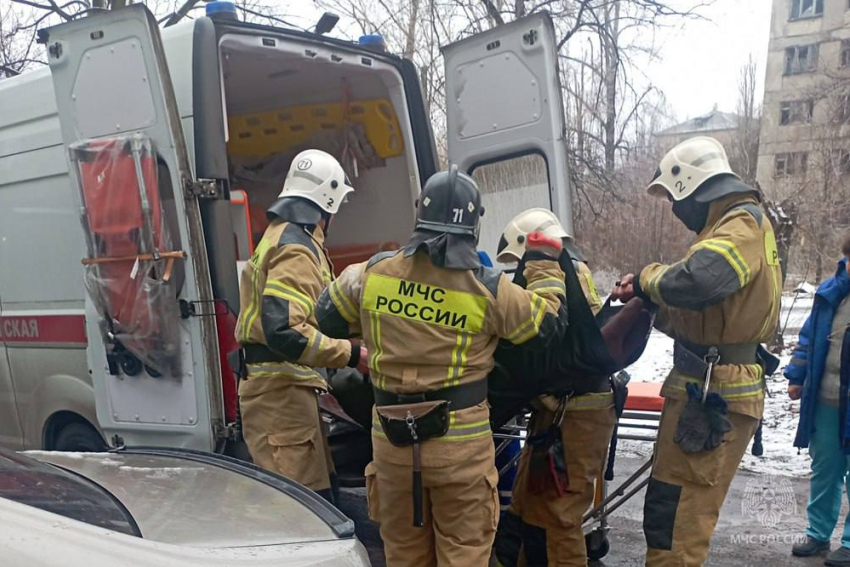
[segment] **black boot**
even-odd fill
[[[831,567],[846,567],[850,566],[850,549],[841,546],[829,554],[825,560],[824,564]]]
[[[799,557],[809,557],[827,553],[830,549],[830,545],[828,541],[821,541],[813,538],[807,535],[805,542],[795,544],[792,548],[792,555]]]

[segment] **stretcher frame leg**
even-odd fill
[[[625,481],[618,486],[612,493],[606,496],[603,500],[584,516],[583,523],[596,519],[603,520],[601,519],[606,518],[647,485],[649,481],[649,477],[644,478],[635,488],[626,492],[627,489],[641,478],[652,466],[653,459],[650,458],[634,473]]]

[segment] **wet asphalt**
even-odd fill
[[[743,471],[738,472],[723,507],[717,528],[712,539],[710,554],[705,565],[713,567],[779,567],[790,566],[803,567],[823,565],[823,557],[803,559],[792,557],[790,551],[793,544],[803,538],[806,525],[805,507],[808,499],[808,479],[756,474]],[[604,559],[593,565],[619,567],[643,565],[645,546],[641,529],[643,497],[643,490],[611,515],[609,533],[610,551]],[[364,489],[343,489],[340,508],[356,522],[358,537],[368,550],[374,567],[385,566],[378,528],[367,516]],[[617,463],[615,485],[623,481],[640,466],[642,460],[631,458],[620,458]],[[845,499],[839,521],[840,527],[848,511],[848,505]],[[839,546],[837,530],[833,539],[833,548]]]

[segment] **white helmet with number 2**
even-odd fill
[[[573,238],[565,230],[554,213],[548,209],[540,208],[533,208],[520,213],[509,222],[504,230],[497,249],[497,261],[504,263],[519,262],[526,251],[526,238],[529,233],[539,232],[549,237],[561,240]]]
[[[682,201],[691,195],[707,180],[722,174],[738,176],[732,171],[724,148],[716,139],[708,137],[694,137],[681,142],[666,154],[662,159],[654,177],[647,188],[648,193],[655,197],[663,198],[669,196],[675,201]]]
[[[337,213],[341,204],[349,194],[354,191],[341,165],[332,155],[320,150],[312,149],[300,152],[293,160],[281,191],[279,198],[300,198],[308,200],[314,203],[325,212],[332,215]]]

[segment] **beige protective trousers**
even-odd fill
[[[733,427],[725,436],[722,445],[713,450],[690,454],[682,452],[673,440],[680,415],[685,406],[685,401],[667,398],[663,409],[656,447],[651,479],[646,494],[643,526],[648,548],[645,565],[653,567],[694,567],[703,565],[707,557],[711,538],[725,497],[742,458],[758,426],[758,419],[730,411],[728,415]]]
[[[572,399],[565,412],[561,427],[568,478],[567,493],[559,497],[554,489],[543,493],[531,493],[528,489],[530,449],[527,445],[523,450],[514,486],[512,503],[508,513],[520,518],[521,542],[516,540],[517,534],[506,526],[500,527],[498,548],[500,561],[504,566],[515,565],[524,567],[563,566],[587,566],[587,555],[582,527],[583,517],[593,502],[595,482],[603,473],[607,460],[609,444],[617,421],[611,392],[602,394],[590,394]],[[549,410],[536,413],[532,434],[544,431],[555,417]],[[500,541],[503,537],[516,539],[511,543]],[[520,551],[515,558],[511,549]]]
[[[255,464],[291,479],[317,492],[331,489],[330,476],[334,471],[323,423],[318,409],[317,390],[311,386],[293,384],[282,379],[277,387],[252,393],[252,378],[240,383],[240,400],[243,429],[243,435]],[[271,380],[265,377],[257,380]]]
[[[496,530],[499,510],[497,486],[498,474],[495,468],[495,452],[490,435],[472,441],[457,443],[435,440],[425,441],[431,450],[438,449],[448,454],[460,450],[468,458],[446,462],[441,466],[422,466],[424,528],[413,527],[412,484],[412,470],[410,464],[399,464],[400,458],[381,458],[388,452],[412,453],[410,447],[391,447],[386,440],[373,438],[378,446],[373,462],[365,468],[370,518],[379,523],[387,564],[391,567],[484,567],[488,565]]]

